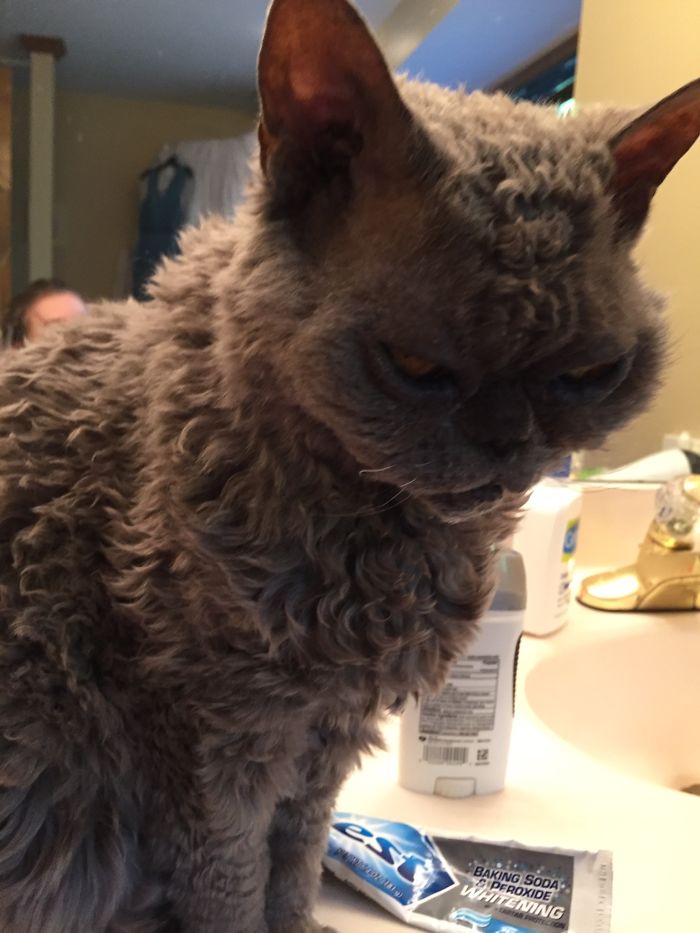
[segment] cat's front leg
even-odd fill
[[[263,830],[262,821],[252,818],[242,823],[237,831],[221,834],[211,829],[202,837],[191,836],[183,848],[172,883],[171,895],[182,933],[268,933],[265,917],[265,891],[269,868],[269,857],[266,843],[269,820]]]
[[[305,760],[300,763],[301,777],[300,790],[295,798],[282,801],[277,805],[269,838],[270,860],[270,874],[267,892],[266,914],[269,933],[335,933],[330,928],[319,925],[312,916],[320,887],[321,861],[327,842],[331,813],[339,787],[356,762],[358,740],[327,728],[314,730],[311,747]]]
[[[332,804],[337,788],[319,798],[312,794],[280,803],[275,816],[269,842],[271,866],[267,895],[266,911],[269,933],[335,933],[328,928],[320,926],[313,918],[312,914],[319,890],[322,857],[326,844]]]

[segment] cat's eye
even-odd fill
[[[420,355],[410,353],[389,344],[382,344],[384,362],[390,364],[391,370],[403,386],[413,391],[432,394],[437,393],[441,395],[455,391],[457,386],[453,372],[436,362]]]
[[[585,382],[596,381],[604,379],[615,372],[618,367],[618,361],[613,362],[580,367],[569,370],[564,377],[572,381]]]
[[[389,347],[388,351],[395,366],[405,375],[413,379],[420,379],[435,374],[439,368],[437,364],[425,358],[415,355],[405,353],[395,348]]]
[[[597,402],[608,396],[624,381],[631,367],[632,354],[627,354],[613,361],[572,368],[549,382],[549,393],[563,401],[572,403],[581,402]]]

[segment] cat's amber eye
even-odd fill
[[[594,381],[603,379],[615,371],[618,367],[618,361],[610,363],[606,363],[580,367],[570,370],[566,373],[566,377],[575,381]]]
[[[553,398],[570,403],[584,403],[599,402],[617,389],[625,379],[630,369],[634,357],[634,353],[627,353],[616,360],[572,368],[548,382],[548,391]]]
[[[393,361],[399,370],[405,375],[414,379],[419,379],[433,374],[437,372],[439,367],[433,362],[419,356],[404,353],[394,348],[390,348],[389,352]]]

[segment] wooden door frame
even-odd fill
[[[4,329],[5,316],[9,305],[12,293],[11,268],[11,204],[12,182],[12,72],[9,66],[0,65],[0,336]]]

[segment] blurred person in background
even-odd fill
[[[11,302],[6,326],[5,341],[9,346],[21,346],[38,338],[47,327],[66,323],[86,313],[87,309],[81,297],[61,280],[52,278],[36,279],[22,291],[15,295]]]

